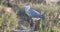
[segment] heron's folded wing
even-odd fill
[[[29,12],[29,14],[32,16],[30,17],[40,18],[41,17],[40,13],[34,10],[30,9]]]

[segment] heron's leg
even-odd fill
[[[37,21],[33,21],[33,30],[36,31],[36,27]]]
[[[41,20],[36,20],[35,22],[35,26],[34,31],[37,31],[39,29],[40,21]]]
[[[37,27],[37,31],[39,29],[40,21],[39,19],[37,22],[37,26],[36,24]]]
[[[37,31],[37,21],[38,23],[37,19],[35,22],[35,26],[34,31]]]

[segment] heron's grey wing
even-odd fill
[[[29,15],[30,13],[31,17],[36,18],[41,18],[41,17],[40,13],[34,10],[30,9],[29,11]]]

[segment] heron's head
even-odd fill
[[[25,10],[29,10],[30,8],[30,7],[29,3],[25,3],[24,8],[25,6]]]

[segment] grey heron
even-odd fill
[[[44,16],[43,16],[37,11],[33,9],[30,9],[30,5],[27,3],[24,5],[25,9],[25,13],[32,19],[31,25],[32,26],[36,24],[32,24],[32,23],[36,23],[32,21],[34,21],[42,19],[44,19]]]
[[[34,20],[44,19],[44,16],[43,16],[37,11],[33,9],[30,9],[30,6],[27,2],[24,7],[25,7],[25,10],[26,14]]]

